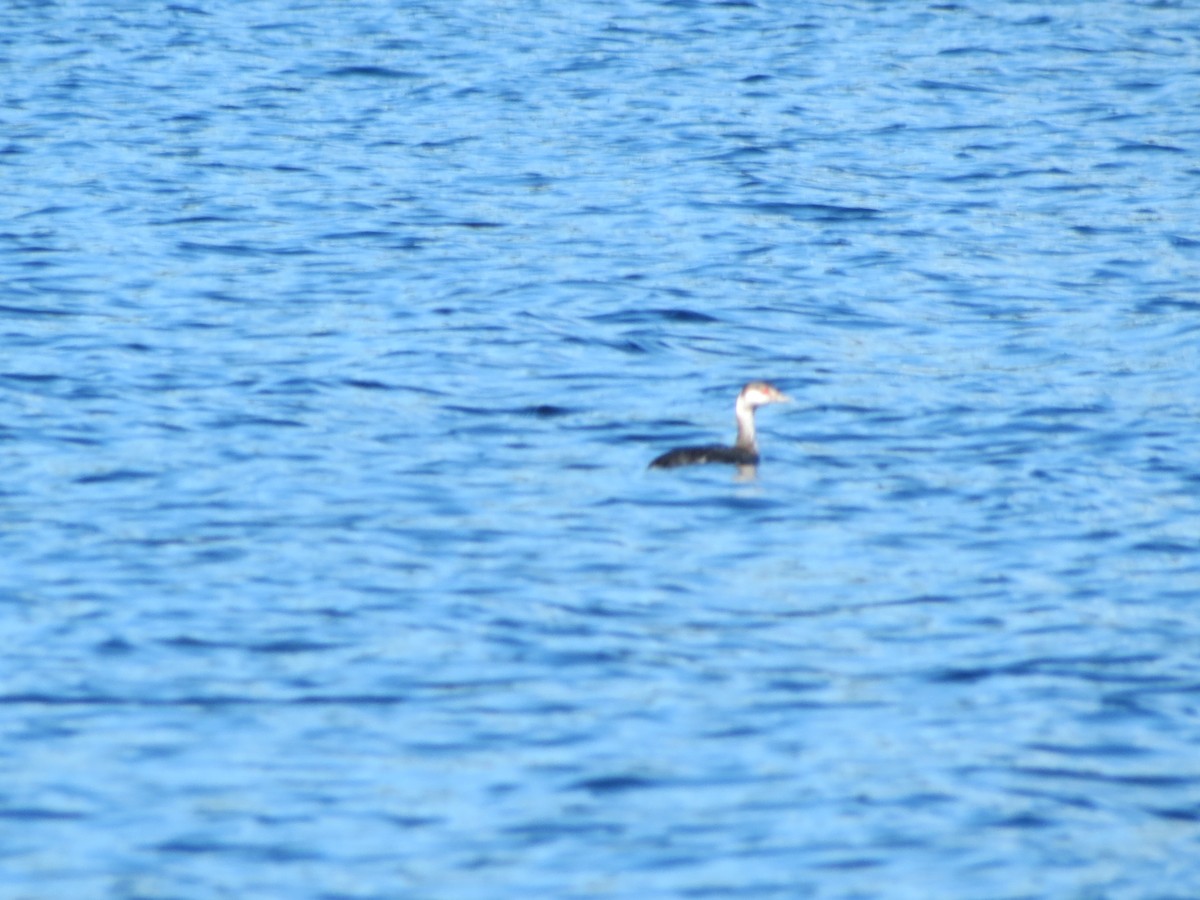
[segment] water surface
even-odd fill
[[[231,4],[19,4],[0,14],[3,138],[0,142],[0,622],[7,650],[0,688],[4,896],[154,897],[1194,897],[1200,889],[1196,599],[1200,594],[1200,242],[1195,112],[1200,15],[1178,3],[948,4],[680,2]],[[647,473],[645,464],[672,445],[730,439],[734,394],[752,378],[769,378],[799,401],[759,413],[763,463],[753,483],[719,467]]]

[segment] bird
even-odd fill
[[[755,427],[755,410],[759,407],[773,403],[790,402],[791,398],[769,383],[761,381],[751,381],[743,387],[736,400],[735,413],[738,429],[737,438],[733,446],[713,445],[675,448],[657,457],[649,463],[649,468],[672,468],[689,465],[714,463],[736,465],[740,467],[757,465],[759,458]]]

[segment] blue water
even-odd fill
[[[0,896],[16,898],[1195,898],[1200,892],[1200,13],[1192,3],[548,2],[62,2],[6,4],[0,21]],[[763,463],[754,481],[717,467],[647,473],[646,463],[670,446],[730,439],[733,395],[750,378],[768,378],[798,399],[759,413]]]

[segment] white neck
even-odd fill
[[[745,396],[739,395],[735,407],[735,413],[738,429],[736,445],[739,448],[757,452],[756,441],[755,416],[755,407],[749,402]]]

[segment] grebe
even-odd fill
[[[790,398],[769,383],[758,381],[746,384],[738,395],[735,407],[735,412],[738,428],[737,440],[732,447],[720,445],[676,448],[655,458],[650,464],[650,468],[670,468],[687,465],[712,463],[731,464],[741,466],[755,466],[759,459],[755,428],[755,411],[758,407],[777,402],[789,402]]]

